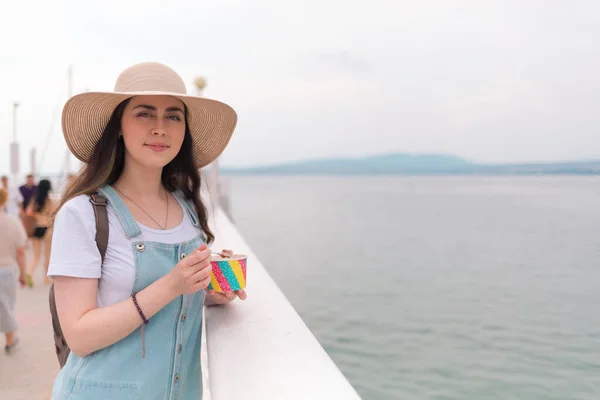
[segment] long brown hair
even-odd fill
[[[89,161],[82,169],[71,186],[67,188],[59,206],[57,212],[66,202],[75,197],[83,194],[90,195],[105,185],[112,185],[118,180],[123,170],[125,161],[125,144],[118,136],[121,129],[121,119],[125,108],[131,99],[127,99],[118,105],[113,112],[97,144]],[[193,159],[192,138],[187,121],[188,112],[186,107],[185,112],[185,136],[180,150],[174,159],[163,168],[161,178],[163,186],[170,192],[181,190],[185,197],[193,202],[207,243],[211,243],[215,238],[208,225],[207,210],[200,196],[201,180],[200,172],[196,167]]]

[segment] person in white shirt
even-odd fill
[[[20,204],[23,202],[23,198],[20,192],[16,186],[10,186],[8,176],[5,175],[0,178],[1,187],[6,190],[8,194],[8,198],[6,203],[4,207],[4,211],[10,215],[17,216],[19,215]]]
[[[4,210],[8,197],[8,193],[4,188],[0,188],[0,331],[6,336],[5,352],[10,353],[15,347],[19,341],[15,334],[18,327],[17,321],[15,315],[15,309],[17,286],[17,281],[23,288],[26,282],[25,269],[25,246],[27,238],[25,231],[18,218],[7,214]]]

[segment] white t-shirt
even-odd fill
[[[185,208],[182,207],[183,220],[177,227],[167,230],[152,229],[139,223],[141,235],[131,239],[127,238],[126,234],[113,207],[109,203],[107,209],[109,224],[109,240],[104,262],[101,266],[101,257],[95,241],[96,225],[93,207],[87,195],[80,195],[66,202],[55,216],[52,245],[48,276],[65,276],[85,278],[100,278],[98,292],[98,307],[108,306],[129,298],[133,289],[135,270],[135,263],[132,242],[142,240],[170,244],[188,241],[198,236],[199,229],[193,226]]]
[[[25,247],[27,240],[27,235],[21,222],[16,216],[9,215],[5,212],[0,211],[0,267],[17,267],[17,262],[16,257],[17,249]]]
[[[9,196],[8,200],[4,208],[4,212],[5,211],[10,215],[19,216],[19,204],[23,202],[23,197],[17,187],[9,186],[7,190]]]

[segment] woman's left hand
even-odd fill
[[[20,273],[19,276],[18,281],[20,285],[21,288],[23,288],[26,286],[27,282],[27,277],[25,273]]]
[[[229,291],[224,293],[216,292],[212,290],[207,290],[207,293],[214,304],[221,305],[227,304],[234,300],[234,299],[238,297],[242,300],[246,300],[247,296],[244,290],[234,291],[235,292]]]

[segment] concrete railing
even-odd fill
[[[212,223],[216,237],[213,249],[218,250],[225,248],[247,255],[247,300],[234,302],[226,306],[207,307],[205,311],[207,352],[208,371],[206,377],[211,400],[225,400],[238,399],[251,400],[360,399],[357,393],[330,358],[256,257],[225,213],[220,208],[210,212],[214,215]],[[286,262],[282,256],[281,262]]]

